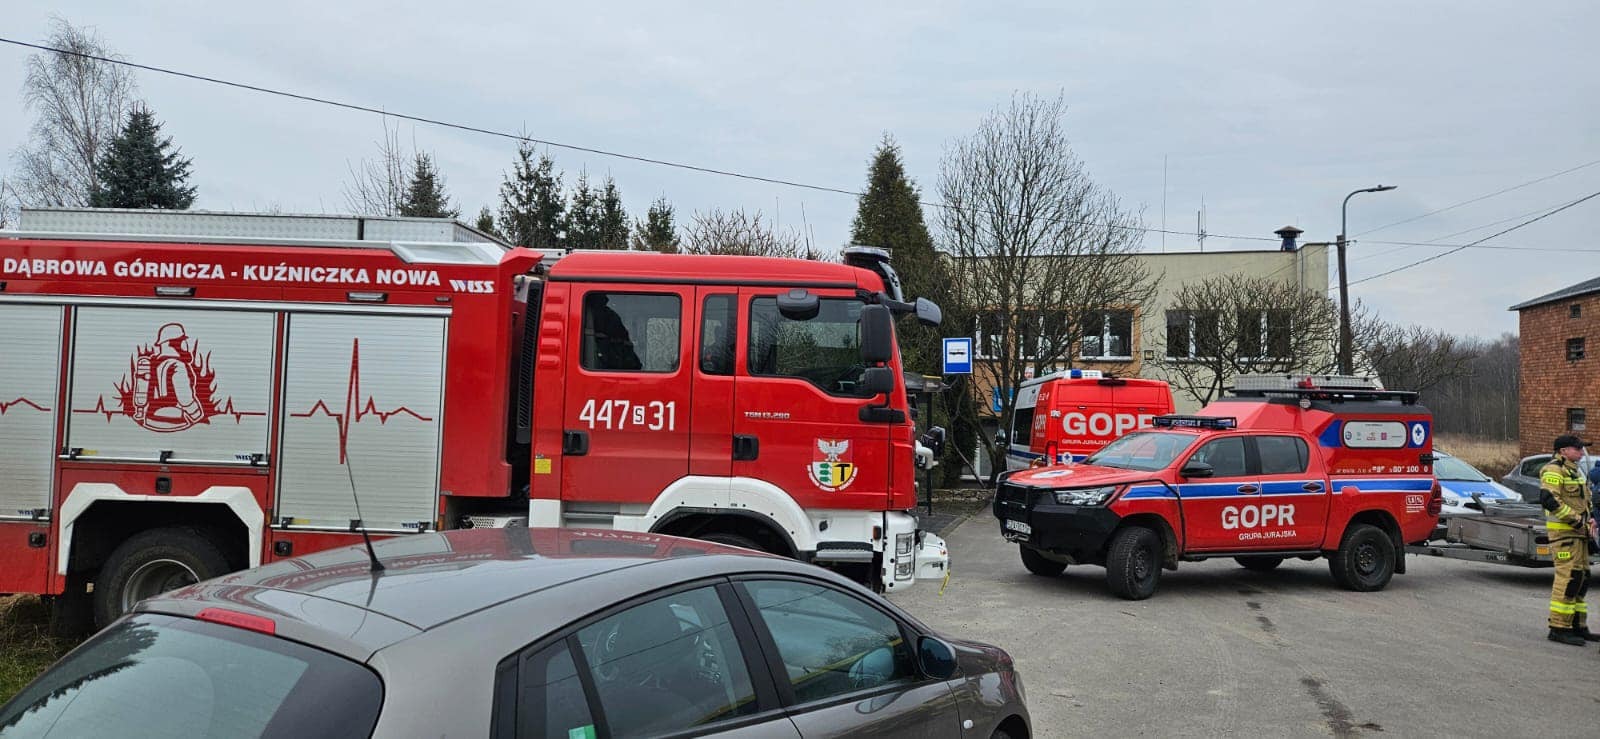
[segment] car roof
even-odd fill
[[[272,619],[279,635],[361,659],[388,645],[505,602],[552,589],[581,589],[587,580],[635,568],[655,570],[667,562],[675,577],[709,576],[751,570],[785,570],[800,563],[757,552],[671,536],[602,530],[505,528],[460,530],[389,538],[372,544],[384,570],[372,572],[365,547],[358,545],[293,558],[203,582],[142,602],[137,610],[195,617],[209,607]]]

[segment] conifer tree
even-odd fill
[[[636,250],[647,250],[665,253],[677,253],[681,250],[679,237],[676,230],[674,209],[664,196],[655,200],[648,209],[644,222],[636,221],[633,228],[632,248]]]
[[[96,170],[96,183],[90,193],[89,203],[92,207],[170,209],[186,209],[194,202],[196,187],[187,184],[191,169],[191,161],[174,148],[170,137],[162,138],[160,125],[149,108],[139,107],[129,112],[126,124],[99,161]]]
[[[407,186],[399,204],[398,212],[400,216],[431,218],[457,218],[460,214],[459,209],[452,207],[444,190],[445,185],[443,176],[439,173],[431,155],[423,152],[417,152]]]
[[[479,231],[489,235],[498,237],[502,236],[496,228],[493,214],[487,206],[483,206],[480,210],[474,224],[474,228]]]
[[[515,245],[533,248],[558,248],[565,237],[565,206],[562,196],[562,176],[554,171],[553,161],[547,156],[540,156],[535,163],[533,145],[525,142],[519,146],[513,170],[504,177],[500,190],[501,200],[498,217],[499,228],[506,240]]]
[[[567,206],[567,247],[573,249],[596,249],[601,247],[601,212],[600,193],[589,185],[586,173],[581,170]]]
[[[613,178],[608,176],[599,198],[598,247],[605,249],[627,249],[629,241],[629,226],[627,213],[621,201],[620,193]]]
[[[949,306],[941,299],[948,286],[947,271],[935,248],[924,220],[917,186],[906,176],[899,146],[887,134],[879,145],[869,166],[867,189],[858,200],[858,211],[852,225],[853,243],[888,249],[907,298],[926,297],[940,303],[946,312],[946,327],[951,327]],[[900,333],[903,357],[907,370],[934,373],[940,366],[940,337],[939,331],[905,325]]]

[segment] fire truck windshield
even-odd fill
[[[1132,432],[1111,443],[1086,459],[1085,464],[1142,471],[1154,471],[1166,468],[1198,438],[1194,434],[1158,431]]]
[[[756,298],[752,306],[749,357],[749,370],[753,375],[793,377],[804,379],[833,395],[864,397],[868,395],[859,385],[866,368],[861,355],[860,320],[864,303],[858,299],[840,298],[823,298],[816,316],[808,320],[792,320],[781,315],[774,298]]]

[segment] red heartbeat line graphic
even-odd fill
[[[91,409],[74,409],[73,413],[84,414],[100,414],[105,416],[108,423],[119,415],[128,415],[119,401],[119,405],[115,408],[108,409],[105,404],[104,396],[97,396],[97,402],[95,407]],[[233,404],[233,400],[230,396],[224,405],[216,409],[215,416],[231,416],[235,418],[236,424],[241,424],[244,417],[265,417],[267,412],[237,411]],[[4,411],[3,404],[0,404],[0,411]]]
[[[25,405],[41,412],[50,412],[50,409],[39,405],[28,399],[19,397],[9,402],[0,402],[0,415],[5,415],[6,412],[15,407]]]
[[[431,422],[432,418],[423,416],[402,405],[388,411],[377,410],[374,396],[366,397],[364,404],[358,405],[361,396],[359,366],[359,339],[353,339],[350,368],[343,413],[334,413],[324,400],[318,400],[306,413],[292,413],[291,417],[308,418],[320,413],[337,421],[339,429],[339,464],[346,464],[349,427],[367,416],[376,416],[381,425],[386,424],[389,419],[401,414],[408,415],[420,421]]]

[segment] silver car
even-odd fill
[[[1549,452],[1525,457],[1511,470],[1501,478],[1501,483],[1518,493],[1524,501],[1538,503],[1540,498],[1540,474],[1542,469],[1554,457]],[[1580,469],[1586,476],[1596,462],[1596,458],[1586,454],[1579,462]]]
[[[377,571],[361,546],[317,553],[204,582],[149,600],[64,658],[0,709],[0,736],[57,737],[606,737],[1028,737],[1032,727],[1010,656],[996,647],[944,638],[893,605],[839,576],[798,562],[695,540],[600,530],[478,529],[389,539],[375,544]]]

